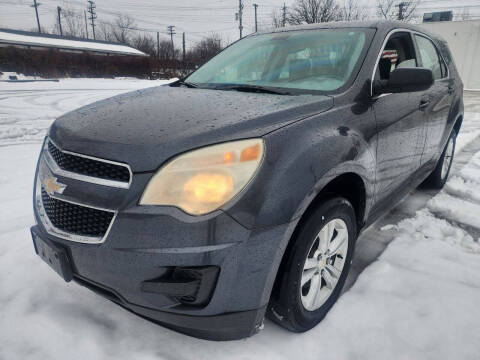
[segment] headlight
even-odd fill
[[[262,139],[248,139],[210,146],[185,153],[171,160],[158,171],[149,182],[140,200],[140,205],[169,205],[179,207],[189,214],[196,215],[206,214],[219,208],[242,191],[254,176],[262,161],[264,152],[264,144]]]

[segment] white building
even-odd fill
[[[428,31],[439,35],[446,40],[452,53],[456,65],[464,84],[464,88],[468,90],[480,90],[480,20],[474,20],[470,21],[450,21],[423,23],[419,25]]]
[[[5,29],[0,29],[0,47],[6,47],[11,46],[21,48],[26,48],[38,50],[47,49],[56,49],[62,52],[86,52],[99,55],[112,55],[139,56],[143,57],[148,55],[140,51],[129,46],[122,44],[91,40],[74,38],[47,34],[41,34],[30,32]]]

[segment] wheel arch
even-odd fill
[[[364,223],[365,217],[367,198],[367,193],[365,183],[361,176],[353,172],[347,172],[336,177],[326,184],[316,196],[310,204],[302,216],[302,219],[310,214],[321,202],[327,198],[336,197],[343,197],[351,203],[355,210],[357,229],[360,229]]]
[[[458,136],[460,129],[463,122],[463,114],[462,114],[458,116],[454,124],[453,128]]]
[[[274,297],[278,295],[277,291],[279,287],[279,283],[282,279],[287,261],[295,244],[295,238],[303,225],[313,211],[325,200],[337,197],[343,197],[351,203],[355,211],[357,230],[357,234],[365,222],[368,210],[368,189],[363,177],[354,172],[346,172],[336,176],[325,184],[308,205],[303,213],[298,219],[292,231],[278,268],[272,290],[270,296]]]

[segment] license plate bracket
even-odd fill
[[[70,282],[73,278],[72,266],[71,266],[68,255],[66,250],[54,244],[50,241],[42,238],[32,230],[31,232],[34,246],[37,254],[58,274],[67,282]]]

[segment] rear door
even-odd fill
[[[436,159],[443,149],[442,137],[443,138],[450,109],[453,99],[454,84],[453,79],[449,78],[447,67],[437,48],[429,38],[423,35],[416,33],[414,36],[419,55],[419,60],[422,67],[432,70],[435,82],[431,88],[424,92],[423,96],[424,102],[422,106],[422,111],[425,118],[426,125],[426,131],[425,144],[421,163],[423,164],[433,159]]]
[[[423,149],[425,136],[424,118],[419,108],[420,98],[419,93],[406,93],[384,94],[374,97],[373,107],[376,119],[378,131],[377,160],[376,205],[380,207],[385,203],[390,202],[391,195],[400,194],[397,190],[403,185],[407,185],[410,177],[419,167]],[[418,67],[418,62],[411,32],[394,32],[387,41],[376,66],[375,80],[388,80],[390,73],[398,67]]]

